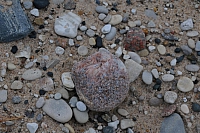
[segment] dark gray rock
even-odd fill
[[[160,130],[160,133],[186,133],[183,121],[179,114],[175,113],[171,115],[170,116],[165,118],[162,123]]]
[[[21,102],[21,98],[18,96],[13,96],[12,99],[12,103],[17,104]]]
[[[34,30],[28,18],[23,11],[22,7],[21,9],[20,1],[18,0],[12,0],[13,4],[12,6],[8,8],[4,11],[1,11],[7,8],[1,5],[0,6],[0,42],[9,42],[13,41],[18,40],[25,37]]]
[[[192,106],[192,110],[195,112],[200,112],[200,105],[197,103],[193,103]]]

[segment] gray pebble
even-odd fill
[[[147,27],[150,28],[155,28],[157,26],[155,24],[152,20],[148,22]]]
[[[128,52],[128,54],[131,58],[131,59],[140,64],[141,63],[141,59],[139,55],[135,52]]]
[[[61,99],[62,96],[61,93],[57,93],[54,95],[54,99],[58,100]]]
[[[157,17],[157,16],[153,10],[151,10],[147,9],[146,11],[145,9],[145,15],[148,17],[152,17],[150,18],[156,19]]]
[[[186,55],[190,55],[192,53],[192,49],[190,48],[186,45],[182,45],[181,48],[184,54]]]
[[[168,34],[172,31],[168,28],[166,28],[165,30],[164,28],[164,33]]]
[[[141,20],[137,20],[133,22],[137,25],[135,26],[141,26],[142,23]]]
[[[126,29],[120,29],[120,34],[124,34],[128,32],[127,31]]]
[[[0,103],[5,102],[6,102],[7,98],[7,90],[0,90]]]
[[[143,101],[145,98],[145,96],[141,95],[138,99],[139,101]]]
[[[6,121],[5,124],[6,126],[10,126],[15,124],[14,121]]]
[[[146,70],[144,71],[143,71],[142,75],[142,79],[144,83],[150,85],[152,82],[153,78],[151,73]]]
[[[163,101],[162,100],[157,98],[158,97],[152,97],[149,101],[149,105],[152,106],[159,106]]]
[[[87,29],[87,27],[85,26],[81,26],[79,29],[82,31],[86,31]]]
[[[157,94],[157,98],[161,99],[162,97],[163,99],[163,95],[164,94],[161,93]]]
[[[37,101],[36,104],[36,108],[40,108],[43,107],[44,103],[45,105],[45,101],[44,97],[40,97]]]
[[[23,4],[24,8],[27,9],[31,9],[31,8],[33,5],[32,1],[24,1]]]
[[[129,14],[127,13],[126,13],[123,15],[122,22],[127,23],[129,18]]]
[[[36,116],[36,120],[39,122],[42,120],[43,116],[43,115],[44,114],[40,113]]]
[[[21,98],[18,96],[13,96],[12,99],[12,103],[17,104],[21,102]]]
[[[79,111],[86,111],[86,109],[87,109],[85,104],[81,101],[77,101],[79,102],[76,102],[76,106]]]
[[[166,91],[164,97],[164,101],[167,103],[173,104],[176,100],[178,96],[176,92],[172,91]]]
[[[108,9],[104,6],[97,6],[95,10],[97,11],[95,12],[101,13],[108,14]]]
[[[100,13],[98,17],[99,19],[100,20],[104,20],[106,17],[106,15],[102,13],[101,14]]]
[[[108,14],[103,21],[105,23],[109,23],[110,19],[111,21],[112,16],[109,14]]]
[[[105,38],[108,42],[109,41],[113,40],[116,34],[117,30],[115,27],[112,27],[110,32],[107,34],[106,34]]]
[[[95,32],[93,30],[89,29],[86,31],[86,33],[89,37],[93,37],[95,34]]]
[[[198,41],[196,42],[195,51],[200,51],[200,41]]]
[[[78,98],[74,96],[70,99],[69,103],[71,107],[76,107],[76,103],[78,102]]]
[[[187,71],[193,72],[197,72],[199,70],[199,66],[194,64],[188,64],[190,65],[186,65],[185,68]]]
[[[85,46],[82,46],[78,47],[78,54],[82,56],[84,56],[88,54],[88,48]]]
[[[65,4],[64,5],[64,9],[69,10],[75,9],[76,7],[76,2],[75,4],[74,0],[67,0]],[[56,1],[57,1],[58,0],[56,0]]]
[[[191,18],[189,19],[188,19],[185,21],[181,23],[180,28],[183,30],[189,30],[193,28],[193,22]]]

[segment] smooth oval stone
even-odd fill
[[[105,23],[109,23],[110,19],[111,20],[112,17],[109,13],[103,21]]]
[[[42,74],[41,70],[40,70],[36,68],[32,69],[30,69],[25,71],[22,75],[22,78],[26,80],[34,80],[41,77],[42,75]]]
[[[146,70],[144,72],[143,70],[142,79],[145,84],[151,85],[150,84],[152,83],[153,77],[151,73]]]
[[[192,90],[194,86],[194,84],[191,79],[190,79],[186,77],[182,77],[178,80],[177,87],[178,89],[183,92],[188,92]]]
[[[181,107],[181,111],[186,114],[190,113],[189,112],[189,109],[187,105],[186,104],[182,104]]]
[[[127,110],[119,108],[117,111],[120,115],[125,116],[129,115],[129,112],[128,114]]]
[[[86,109],[86,105],[81,101],[78,101],[76,104],[77,109],[80,111],[86,111],[87,107]]]
[[[169,74],[165,74],[162,76],[162,80],[166,82],[171,81],[174,79],[174,75]]]
[[[171,115],[170,116],[165,118],[162,123],[160,130],[160,133],[186,133],[183,121],[179,114],[175,113]]]
[[[50,100],[46,100],[45,104],[42,109],[43,109],[44,113],[45,112],[51,117],[55,120],[59,122],[64,123],[68,122],[72,117],[72,110],[68,104],[63,100],[62,99],[58,100],[52,99],[48,99]]]
[[[193,72],[197,72],[199,70],[199,66],[194,64],[188,64],[190,65],[186,65],[185,68],[187,71]]]
[[[23,85],[24,84],[20,81],[17,80],[15,81],[11,84],[11,89],[17,89],[15,90],[22,89]]]
[[[106,25],[101,29],[102,33],[106,34],[110,32],[111,30],[111,26],[112,25],[108,24]]]
[[[42,9],[48,6],[49,4],[49,0],[34,0],[33,2],[34,6],[38,9]]]
[[[181,48],[184,54],[186,55],[190,55],[192,53],[192,49],[190,48],[186,45],[182,45]]]
[[[78,47],[78,54],[82,56],[84,56],[88,54],[88,48],[85,46],[82,46]]]
[[[195,41],[192,39],[188,39],[188,46],[193,49],[195,48]]]
[[[194,37],[199,35],[200,34],[196,31],[188,31],[186,35],[189,37]]]
[[[112,15],[111,19],[109,23],[109,24],[114,25],[115,25],[119,24],[122,20],[122,16],[120,15]]]
[[[164,45],[159,45],[158,44],[157,49],[159,53],[159,54],[164,55],[166,53],[166,49]]]
[[[130,127],[133,127],[135,124],[132,119],[122,119],[120,122],[120,128],[122,129],[126,129]]]
[[[149,101],[149,105],[152,106],[160,106],[158,105],[162,104],[163,100],[156,97],[152,97]]]
[[[166,91],[164,97],[164,101],[167,103],[173,104],[176,100],[178,96],[176,92],[170,91]]]
[[[200,41],[198,41],[196,42],[195,51],[200,51]]]
[[[45,103],[45,101],[44,97],[40,97],[37,101],[36,104],[36,108],[41,108]]]
[[[151,10],[147,9],[146,11],[145,9],[145,15],[148,17],[155,19],[157,18],[157,16],[153,10]]]
[[[107,34],[106,34],[105,38],[108,42],[109,41],[113,40],[116,34],[117,30],[115,27],[112,27],[109,33]]]
[[[0,90],[0,101],[1,103],[6,102],[7,98],[8,91],[6,90]]]
[[[192,110],[195,112],[200,112],[200,105],[197,103],[192,103]]]
[[[104,6],[97,6],[95,10],[97,11],[95,12],[101,13],[108,14],[108,9]]]
[[[159,78],[159,74],[157,69],[152,69],[151,72],[155,79],[156,77],[156,79]]]
[[[131,58],[131,59],[140,64],[141,63],[141,59],[139,55],[135,52],[128,52],[128,54]]]
[[[74,116],[77,122],[82,123],[82,124],[87,122],[89,118],[88,114],[85,110],[85,112],[80,111],[76,108],[73,108],[73,110]]]

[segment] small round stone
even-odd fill
[[[158,38],[156,38],[155,41],[156,44],[160,44],[161,42],[162,41]]]
[[[190,113],[189,112],[189,109],[187,105],[186,104],[182,104],[181,107],[181,111],[186,114]]]
[[[152,97],[149,101],[149,105],[152,106],[159,106],[162,102],[162,100],[157,98],[158,97]]]
[[[77,101],[79,102],[76,102],[76,106],[79,111],[86,111],[86,109],[87,109],[85,104],[81,101]]]
[[[49,4],[49,0],[34,0],[33,2],[34,6],[38,9],[42,9],[48,6]]]
[[[78,47],[78,54],[82,56],[84,56],[88,54],[88,48],[85,46],[82,46]]]
[[[166,91],[164,96],[164,100],[166,103],[170,103],[173,104],[176,100],[178,96],[176,92],[170,91]]]
[[[18,49],[18,47],[16,46],[12,46],[11,52],[14,54],[17,53]]]
[[[192,103],[192,110],[195,112],[200,112],[200,105],[197,103]]]
[[[157,48],[158,52],[160,53],[158,54],[164,55],[166,53],[166,49],[165,46],[161,45],[158,45]]]
[[[62,95],[60,93],[56,93],[54,96],[54,99],[58,100],[61,99]]]
[[[180,53],[181,51],[181,49],[179,48],[175,48],[174,52],[176,53]]]
[[[119,108],[117,111],[120,115],[125,116],[129,115],[129,112],[128,114],[127,110]]]
[[[191,79],[190,79],[187,77],[182,77],[178,80],[177,87],[178,89],[183,92],[188,92],[192,90],[194,86],[194,84]]]
[[[47,72],[47,74],[49,77],[53,77],[53,72]]]

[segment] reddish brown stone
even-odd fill
[[[146,40],[144,32],[139,28],[136,27],[132,29],[127,32],[127,36],[125,40],[124,45],[125,49],[129,51],[139,51],[145,49],[146,45]]]

